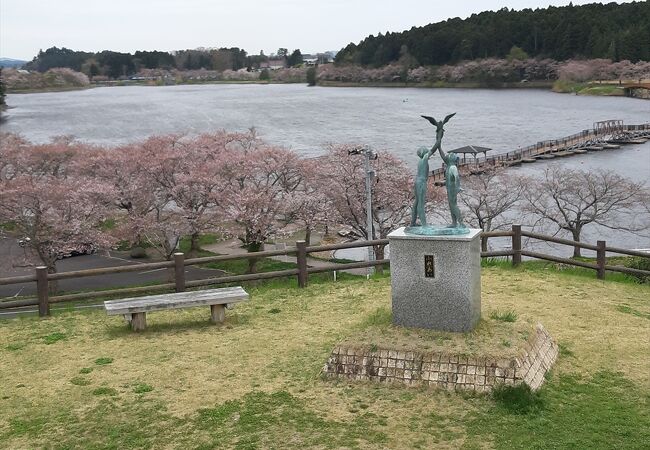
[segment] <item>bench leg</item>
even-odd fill
[[[140,313],[132,313],[131,327],[133,331],[142,331],[146,329],[146,315],[145,311]]]
[[[225,309],[224,305],[212,305],[210,306],[211,310],[211,322],[216,324],[221,323],[225,320]]]

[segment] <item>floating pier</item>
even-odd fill
[[[645,139],[641,139],[637,138],[635,139],[624,139],[618,140],[608,141],[609,143],[622,144],[642,144],[648,141]]]
[[[470,162],[463,161],[459,166],[472,174],[479,174],[490,168],[497,167],[507,167],[519,165],[523,163],[529,164],[539,160],[547,160],[596,151],[620,149],[623,144],[641,144],[650,140],[650,123],[638,125],[624,125],[621,120],[611,120],[594,123],[594,128],[560,139],[539,142],[530,146],[505,153],[487,156],[483,158],[477,158]],[[444,169],[439,168],[430,172],[436,185],[444,185]]]

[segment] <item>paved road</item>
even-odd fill
[[[102,275],[59,281],[59,290],[64,292],[90,290],[104,288],[116,288],[134,286],[157,282],[165,282],[167,278],[167,269],[154,269],[114,274]],[[78,256],[63,259],[57,262],[57,271],[62,272],[78,270],[142,264],[146,261],[132,259],[125,252],[105,252],[100,254]],[[5,237],[0,239],[0,278],[14,276],[34,274],[34,267],[25,264],[26,255],[23,249],[17,245],[16,239]],[[35,281],[28,283],[0,286],[0,300],[16,296],[34,295],[36,291]],[[206,246],[206,249],[221,254],[241,254],[247,252],[240,247],[240,243],[234,240]],[[223,272],[211,269],[205,269],[190,265],[186,270],[186,280],[198,280],[217,276]],[[313,267],[321,267],[332,263],[317,259],[308,258],[308,266]],[[279,256],[273,258],[287,262],[296,262],[296,258],[292,256]],[[345,272],[362,275],[367,273],[367,269],[350,269]]]
[[[59,287],[61,291],[75,291],[96,289],[125,287],[163,281],[167,281],[167,269],[155,269],[88,277],[59,281]],[[131,259],[128,255],[121,252],[111,252],[102,254],[86,255],[66,258],[57,262],[57,270],[63,272],[77,270],[144,264],[142,260]],[[20,264],[24,258],[23,249],[17,245],[15,239],[4,238],[0,240],[0,278],[5,277],[34,274],[34,267],[21,267]],[[36,291],[35,282],[20,284],[0,286],[0,299],[20,295],[33,295]],[[217,270],[205,269],[190,265],[186,270],[186,280],[197,280],[216,276],[222,272]]]

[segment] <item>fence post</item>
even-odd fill
[[[521,264],[521,224],[512,224],[512,231],[513,232],[512,239],[512,248],[513,252],[512,261],[512,265],[515,267]]]
[[[38,298],[38,306],[39,316],[42,317],[49,316],[50,314],[49,298],[48,289],[49,289],[47,275],[48,275],[48,271],[46,266],[37,266],[36,269],[37,294]]]
[[[185,278],[184,257],[184,253],[180,252],[174,253],[175,275],[175,292],[185,292]]]
[[[297,255],[298,277],[298,286],[302,288],[306,287],[308,274],[307,273],[307,263],[306,259],[307,255],[306,250],[306,241],[300,240],[296,241]]]
[[[605,279],[606,250],[606,241],[599,240],[597,243],[597,263],[598,267],[597,272],[597,279]]]

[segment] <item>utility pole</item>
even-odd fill
[[[364,169],[365,173],[366,195],[367,228],[366,229],[368,241],[373,240],[374,236],[373,229],[372,202],[372,183],[376,172],[371,168],[370,161],[378,158],[377,153],[367,147],[363,147],[348,151],[348,153],[358,155],[360,154],[364,156]],[[368,246],[368,261],[375,261],[374,249],[372,246]],[[368,268],[368,277],[374,272],[374,267],[370,266]]]

